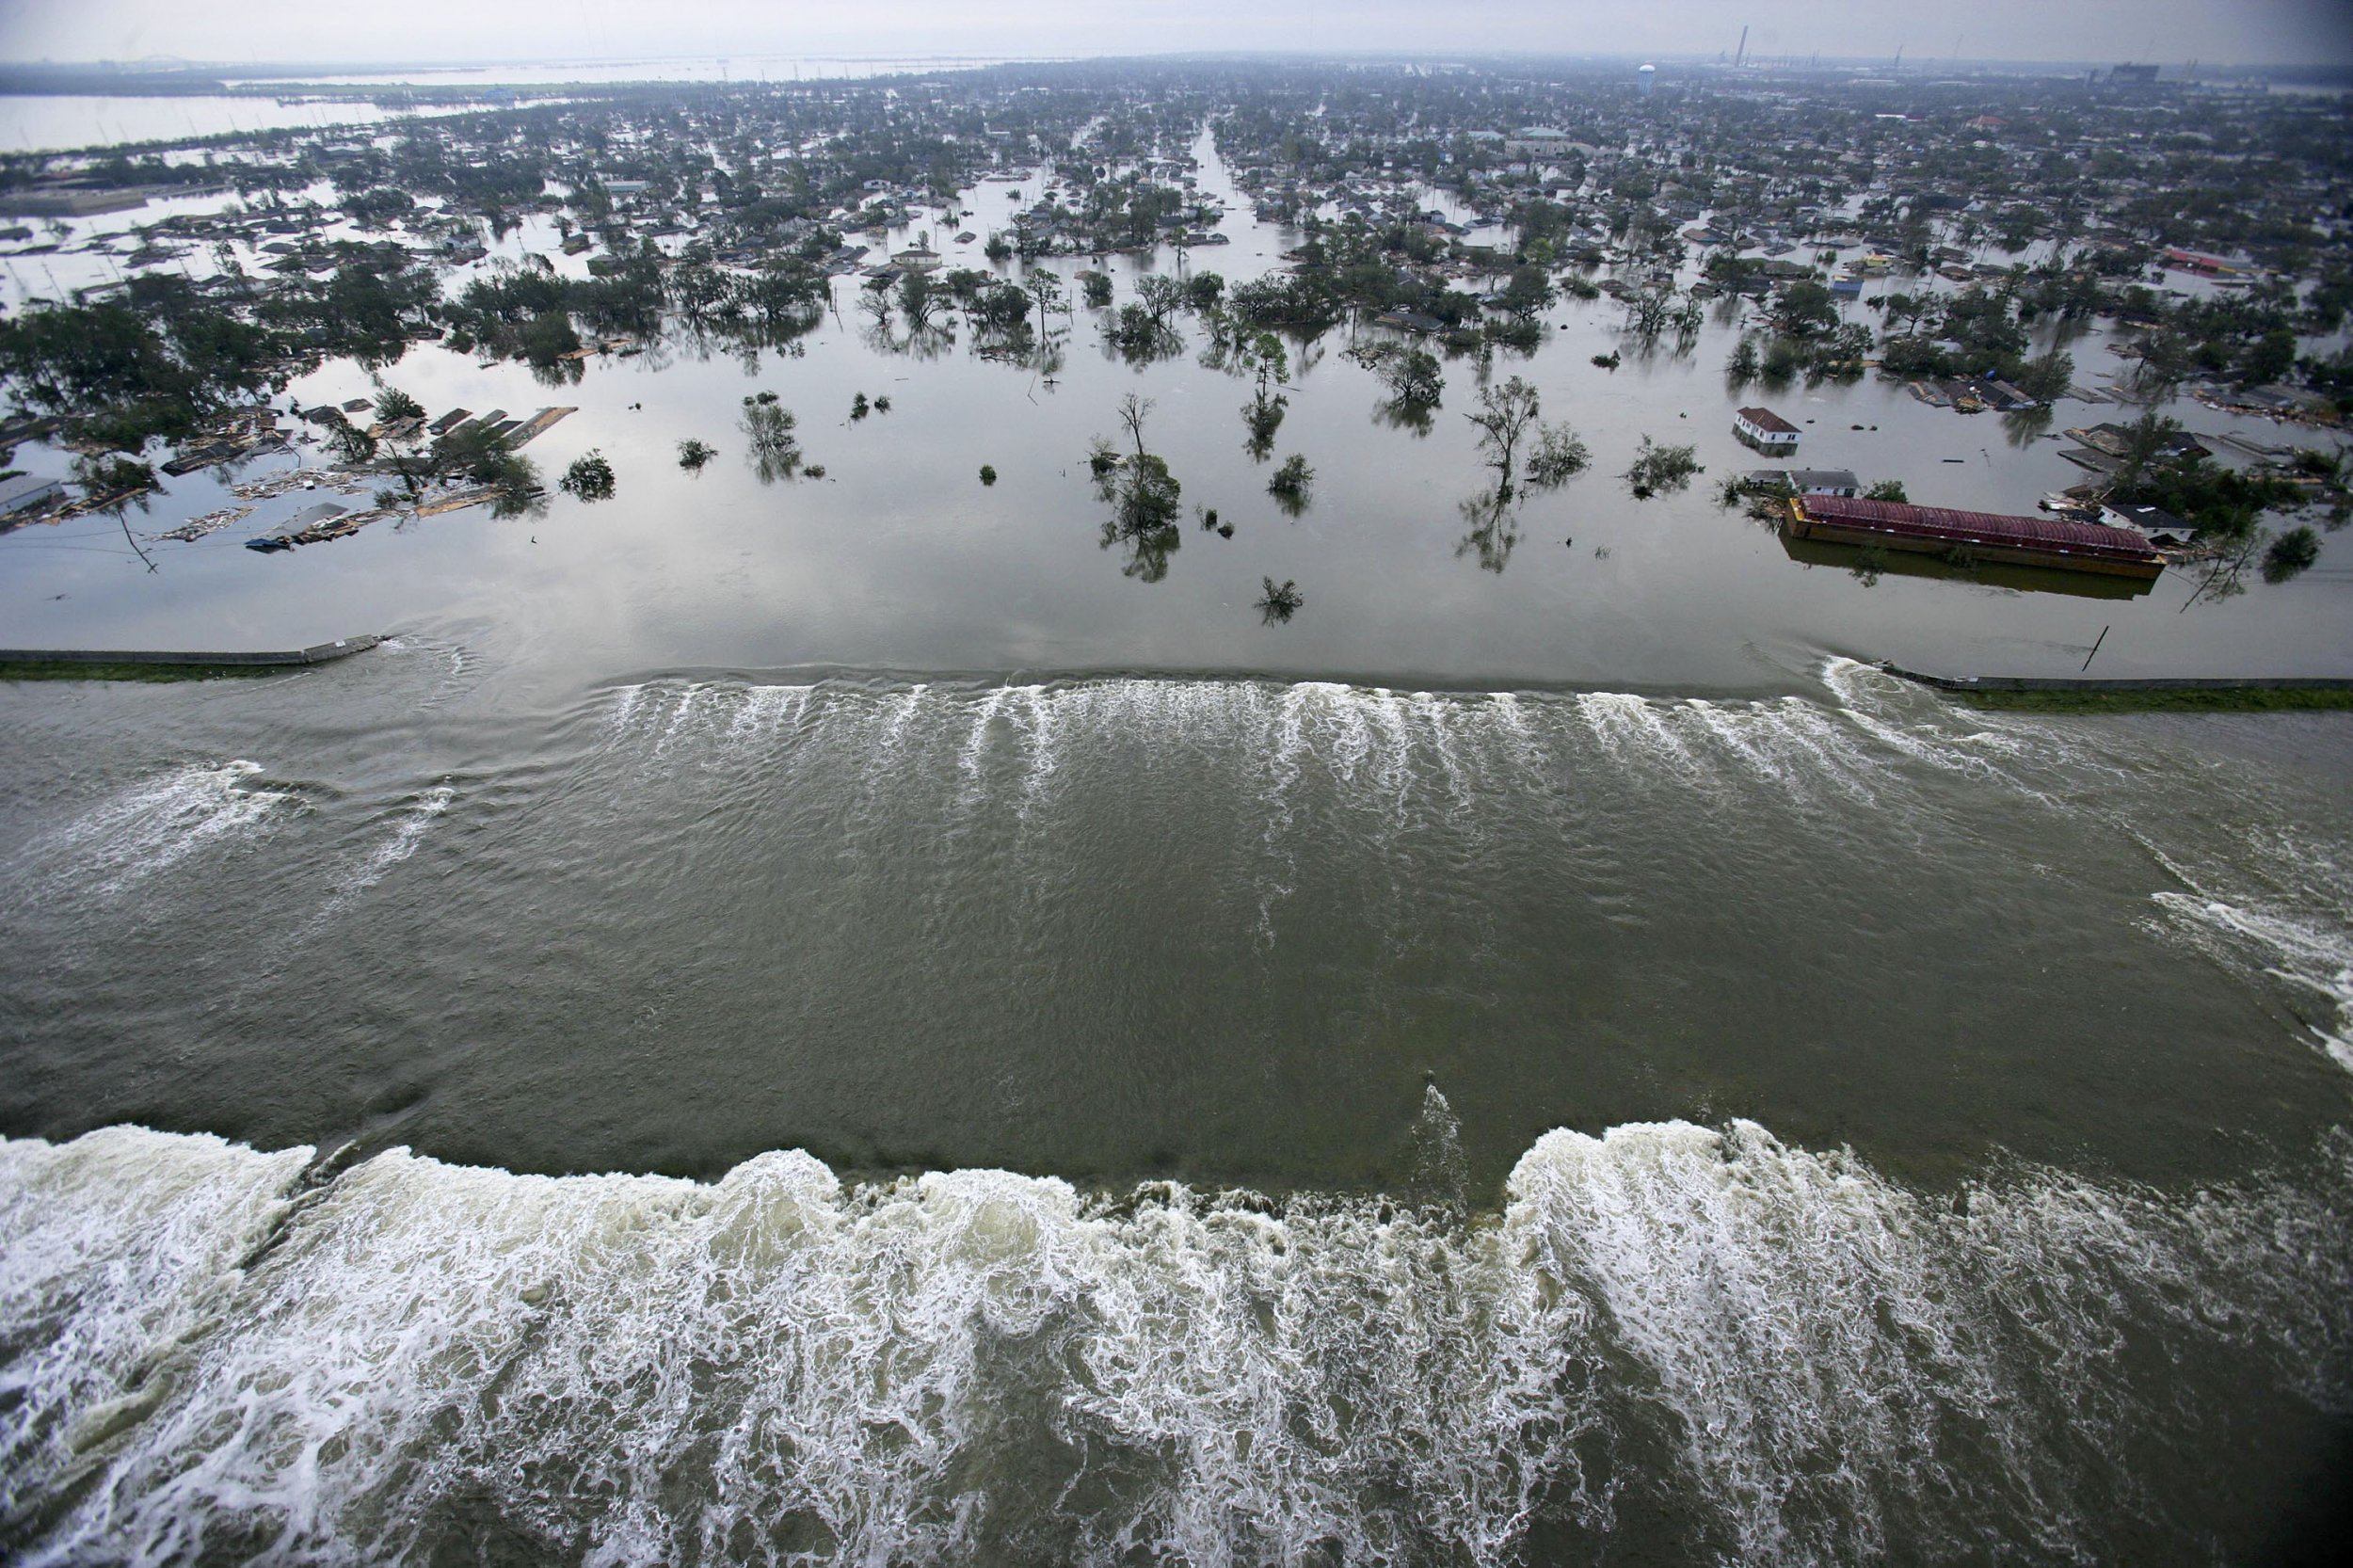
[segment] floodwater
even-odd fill
[[[393,123],[418,111],[389,111],[368,102],[301,97],[298,88],[289,87],[286,97],[214,95],[124,96],[0,94],[0,152],[20,152],[104,148],[124,143],[151,143],[276,130]]]
[[[1428,436],[1388,426],[1337,334],[1304,355],[1277,446],[1316,465],[1312,505],[1288,518],[1241,445],[1243,382],[1182,358],[1138,371],[1103,355],[1081,311],[1056,373],[868,344],[844,308],[796,357],[616,356],[564,389],[429,351],[389,376],[433,409],[582,406],[529,450],[550,472],[592,445],[615,461],[619,497],[503,522],[463,512],[266,557],[238,541],[318,496],[300,492],[193,545],[129,540],[111,518],[0,538],[10,643],[278,646],[387,630],[387,647],[301,674],[243,680],[0,687],[0,1554],[24,1560],[1752,1562],[2261,1560],[2326,1538],[2353,1443],[2353,727],[2340,714],[2046,719],[1961,710],[1869,666],[2065,670],[2111,625],[2095,669],[2345,673],[2341,536],[2306,580],[2184,610],[2185,582],[2129,601],[1809,565],[1699,491],[1636,503],[1617,478],[1641,433],[1692,440],[1714,473],[1737,465],[1716,326],[1692,356],[1593,369],[1611,315],[1585,307],[1525,372],[1594,449],[1594,471],[1521,511],[1514,546],[1465,541],[1473,366],[1458,361]],[[2074,472],[2037,442],[1865,386],[1777,399],[1810,429],[1803,459],[1905,480],[1915,498],[2019,507]],[[1154,397],[1149,441],[1233,538],[1188,523],[1159,582],[1101,543],[1083,452],[1126,390]],[[733,417],[763,387],[795,409],[819,479],[760,484]],[[203,475],[126,523],[141,536],[223,499]],[[1240,276],[1280,246],[1236,217],[1237,244],[1193,258]],[[1267,576],[1306,595],[1287,624],[1253,607]],[[698,479],[668,456],[690,434],[722,448]]]
[[[552,63],[540,61],[443,67],[424,66],[306,76],[304,80],[324,85],[446,87],[532,86],[656,82],[785,82],[824,79],[858,79],[906,73],[927,74],[1013,62],[1007,56],[956,55],[875,56],[836,54],[802,56],[748,55],[725,56],[684,56],[629,60],[604,58]],[[1053,56],[1021,56],[1024,64],[1053,59]]]
[[[1444,403],[1423,433],[1385,419],[1379,380],[1345,356],[1347,330],[1290,349],[1289,408],[1267,462],[1243,450],[1244,377],[1200,364],[1201,330],[1176,357],[1135,367],[1108,350],[1094,312],[1057,317],[1051,364],[982,359],[968,334],[878,340],[843,278],[833,314],[792,354],[741,355],[684,340],[592,361],[578,384],[542,385],[527,369],[421,347],[383,375],[429,409],[580,408],[529,450],[551,479],[590,447],[615,463],[619,495],[595,507],[560,501],[537,522],[459,513],[264,559],[239,546],[321,497],[293,494],[198,542],[133,547],[106,517],[0,535],[0,604],[19,647],[276,647],[445,619],[498,623],[497,636],[535,650],[520,668],[561,680],[683,666],[945,671],[1229,671],[1455,684],[1529,681],[1661,690],[1770,688],[1774,663],[1814,647],[1956,674],[2073,673],[2098,641],[2097,674],[2353,674],[2345,535],[2327,536],[2319,564],[2299,580],[2217,600],[2183,570],[2126,600],[2083,597],[2113,584],[2045,573],[1931,580],[1795,560],[1773,533],[1715,504],[1717,483],[1767,462],[1732,436],[1732,409],[1761,399],[1807,431],[1795,461],[1903,482],[1914,502],[2020,513],[2086,474],[2058,456],[2064,426],[2135,416],[2117,403],[2064,402],[2042,428],[1933,408],[1887,383],[1732,392],[1721,376],[1739,324],[1713,316],[1688,352],[1628,353],[1614,373],[1590,360],[1621,344],[1615,304],[1563,302],[1533,359],[1497,354],[1486,377],[1524,376],[1591,447],[1592,471],[1489,526],[1464,511],[1493,485],[1467,419],[1483,370],[1475,359],[1449,362]],[[1083,462],[1091,437],[1119,434],[1115,405],[1129,392],[1153,400],[1146,439],[1183,485],[1185,507],[1216,508],[1232,539],[1185,524],[1182,546],[1156,564],[1097,543],[1104,516]],[[985,266],[981,243],[1043,187],[1033,179],[984,182],[952,216],[895,232],[876,253],[928,234],[951,265]],[[777,392],[824,479],[762,485],[745,457],[741,399]],[[1194,250],[1188,266],[1241,280],[1271,267],[1298,237],[1255,222],[1209,156],[1201,189],[1228,199],[1227,245]],[[20,287],[116,275],[92,238],[124,232],[135,214],[73,226],[64,252],[8,262]],[[234,476],[200,472],[126,520],[141,538],[235,502],[221,486],[296,460],[278,456]],[[1707,472],[1685,492],[1635,501],[1621,476],[1644,439],[1693,444]],[[2184,404],[2173,409],[2192,430],[2274,444],[2329,444],[2322,433]],[[1296,452],[1316,470],[1311,504],[1291,518],[1265,491],[1273,465]],[[303,405],[373,394],[370,379],[346,363],[294,387]],[[1254,606],[1267,579],[1296,582],[1306,607],[1287,624],[1262,625]],[[2096,330],[2071,344],[2085,387],[2121,365]],[[680,471],[675,444],[693,436],[721,449],[699,475]],[[555,233],[537,224],[504,242],[510,255],[554,249]],[[15,466],[62,475],[67,456],[31,443]],[[1112,259],[1123,302],[1150,259]],[[890,413],[849,419],[857,392],[892,398]],[[200,248],[172,264],[209,270]]]

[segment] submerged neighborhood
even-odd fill
[[[1628,481],[1638,502],[1717,473],[1723,503],[1811,541],[1850,546],[1866,579],[1886,552],[2153,580],[2169,562],[2222,595],[2305,570],[2349,515],[2342,424],[2353,403],[2353,170],[2341,100],[2125,64],[2068,73],[1740,60],[1656,68],[1148,61],[1024,65],[856,81],[402,90],[397,115],[362,127],[277,130],[0,159],[9,308],[0,326],[7,529],[135,511],[159,525],[124,530],[140,552],[228,536],[263,554],[348,537],[371,524],[475,508],[515,517],[628,482],[603,456],[554,486],[523,449],[576,408],[424,408],[399,384],[417,355],[519,365],[553,392],[649,354],[792,355],[833,328],[920,369],[950,343],[1053,387],[1075,340],[1136,367],[1146,388],[1192,357],[1253,382],[1252,450],[1272,458],[1285,408],[1310,393],[1289,375],[1337,342],[1405,430],[1445,407],[1472,420],[1492,470],[1481,562],[1498,568],[1525,497],[1566,481],[1576,420],[1558,421],[1548,484],[1524,486],[1514,441],[1534,413],[1494,399],[1523,365],[1558,364],[1573,312],[1607,334],[1581,384],[1605,396],[1722,344],[1721,426],[1778,466],[1736,470],[1695,456],[1684,399],[1651,409]],[[1954,420],[1991,415],[2010,453],[2056,440],[2087,475],[1995,506],[1881,473],[1785,465],[1828,439],[1792,420],[1789,400],[1849,385],[1881,385]],[[1131,577],[1165,576],[1181,481],[1139,483],[1142,440],[1116,472],[1096,461]],[[789,399],[742,433],[766,477],[802,473]],[[167,74],[136,79],[148,90],[208,90]],[[716,432],[681,435],[690,471]],[[208,472],[225,490],[174,488]],[[305,404],[298,385],[347,392]]]

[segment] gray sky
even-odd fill
[[[1961,57],[2230,63],[2353,61],[2353,0],[0,0],[0,58],[81,60],[173,56],[201,61],[441,61],[885,54],[1073,55],[1212,50],[1411,51],[1695,55],[1732,51],[1746,23],[1753,53],[1852,56]]]

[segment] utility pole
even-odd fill
[[[2110,629],[2109,625],[2104,627],[2103,631],[2095,641],[2081,669],[2088,671],[2089,664],[2099,649]]]

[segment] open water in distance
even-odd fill
[[[424,634],[295,680],[8,692],[0,934],[10,954],[0,1230],[6,1550],[38,1561],[398,1556],[415,1560],[1818,1561],[2254,1555],[2311,1526],[2342,1476],[2352,1375],[2353,819],[2341,720],[2055,721],[1971,714],[1836,657],[1785,671],[1779,696],[1438,691],[1198,678],[1000,680],[649,673],[520,709],[463,637]]]

